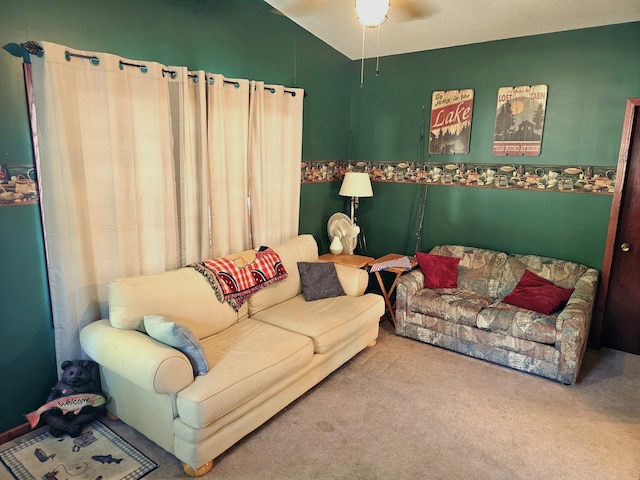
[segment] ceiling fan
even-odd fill
[[[379,49],[380,35],[380,26],[384,24],[388,17],[393,21],[418,20],[430,16],[433,12],[426,7],[425,3],[431,0],[289,0],[288,2],[276,3],[282,6],[286,16],[295,17],[313,16],[317,12],[339,11],[343,12],[342,6],[349,3],[352,5],[354,16],[362,26],[362,42],[360,86],[364,85],[365,32],[373,28],[377,29],[378,43]],[[379,73],[379,56],[376,52],[376,77]],[[276,9],[274,13],[280,13]]]
[[[378,48],[379,50],[380,32],[380,28],[382,24],[386,22],[389,13],[391,9],[391,0],[355,0],[355,7],[357,18],[362,26],[362,47],[361,60],[360,87],[364,87],[365,36],[367,28],[376,28],[378,37]],[[413,19],[426,16],[426,12],[420,4],[418,0],[394,0],[394,5],[400,8],[403,13]],[[379,73],[379,54],[376,52],[376,77]]]
[[[390,11],[394,18],[403,21],[420,19],[429,16],[431,12],[425,5],[426,0],[389,0]],[[317,10],[324,6],[332,0],[291,0],[287,11],[290,15],[297,16],[302,16],[311,15]],[[370,2],[377,3],[381,0],[359,0],[359,3],[365,4]],[[355,8],[355,0],[351,0]],[[338,0],[337,1],[343,2],[346,0]]]
[[[426,6],[424,0],[390,0],[390,11],[395,14],[397,11],[399,20],[417,20],[428,16],[430,12]]]

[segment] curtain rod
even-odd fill
[[[36,42],[30,41],[20,44],[28,53],[36,55],[40,57],[44,54],[44,49]],[[66,61],[70,61],[71,57],[81,58],[90,60],[92,64],[97,65],[101,62],[97,56],[84,55],[70,52],[67,50],[65,54]],[[123,70],[124,66],[139,68],[142,73],[146,73],[149,69],[144,65],[131,63],[120,60],[119,63],[120,69]],[[166,69],[162,69],[163,76],[166,74],[175,79],[177,75],[176,71]],[[224,80],[224,83],[233,85],[237,88],[240,86],[239,82],[230,80]],[[284,89],[284,92],[296,97],[297,93],[295,91]],[[188,77],[198,81],[198,76],[194,74],[189,74]],[[276,93],[274,88],[265,86],[264,89],[268,90],[272,93]],[[306,98],[308,92],[304,91],[304,97]],[[213,79],[209,78],[210,84],[213,83]]]
[[[227,79],[223,80],[225,84],[230,84],[234,85],[234,87],[238,88],[240,84],[236,81],[230,80],[225,80]],[[296,96],[297,94],[295,91],[284,89],[284,92],[287,93],[291,94],[292,96]],[[271,93],[275,93],[275,88],[265,86],[264,89],[270,91]],[[209,83],[212,84],[213,82],[213,78],[209,78]],[[306,90],[303,97],[307,96]]]

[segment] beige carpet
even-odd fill
[[[588,352],[577,384],[570,387],[393,335],[388,322],[383,324],[378,345],[363,352],[266,424],[217,458],[213,469],[204,479],[395,479],[557,479],[640,480],[640,356],[604,349]],[[185,478],[179,462],[123,424],[104,420],[107,425],[161,466],[146,479]]]

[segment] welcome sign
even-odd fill
[[[468,154],[469,150],[474,92],[472,88],[463,90],[433,91],[432,100],[430,125],[429,154]]]

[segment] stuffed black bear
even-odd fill
[[[56,383],[47,399],[47,402],[70,395],[90,393],[95,394],[102,394],[99,384],[96,380],[97,376],[93,374],[98,364],[90,360],[72,360],[63,362],[61,366],[63,371],[61,380]],[[81,408],[79,412],[67,412],[54,408],[43,413],[42,418],[49,427],[50,433],[55,437],[59,437],[66,433],[72,437],[78,437],[85,425],[89,423],[99,414],[104,412],[104,406],[97,407],[86,405]]]

